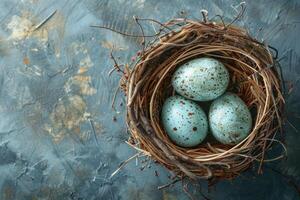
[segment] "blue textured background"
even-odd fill
[[[164,190],[157,190],[157,187],[169,182],[169,172],[144,157],[131,162],[111,179],[109,177],[120,163],[136,153],[124,142],[128,137],[125,124],[124,99],[123,94],[118,94],[114,110],[110,107],[114,92],[118,86],[119,74],[108,76],[112,63],[108,56],[112,47],[120,61],[127,62],[139,47],[139,41],[121,36],[108,31],[91,28],[90,25],[99,24],[130,33],[139,33],[132,16],[135,15],[164,21],[174,17],[200,18],[200,9],[207,9],[210,17],[217,14],[223,15],[226,21],[231,21],[237,14],[239,1],[213,0],[175,0],[171,1],[149,0],[0,0],[0,200],[23,199],[85,199],[89,200],[98,199],[151,200],[162,199],[167,200],[188,199],[180,183]],[[288,150],[288,159],[265,166],[263,175],[257,176],[254,170],[245,173],[234,181],[223,181],[208,189],[205,181],[201,182],[203,193],[211,199],[252,199],[275,199],[282,200],[299,199],[300,159],[300,122],[299,83],[300,71],[300,47],[299,43],[300,25],[300,4],[298,0],[271,0],[253,1],[247,0],[246,4],[247,10],[242,20],[237,23],[247,29],[253,36],[266,41],[279,50],[286,85],[288,92],[286,102],[287,119],[285,125],[286,143]],[[38,30],[32,29],[56,9],[57,13]],[[189,189],[195,199],[202,199],[198,187]],[[148,32],[154,31],[150,26],[146,26]],[[139,169],[146,165],[144,171]],[[160,175],[155,177],[155,171]]]

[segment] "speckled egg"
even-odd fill
[[[163,126],[169,137],[173,142],[180,146],[185,147],[193,147],[201,143],[205,138],[207,134],[208,128],[208,124],[206,115],[200,106],[194,102],[183,97],[177,95],[168,98],[164,103],[162,110],[161,117]]]
[[[229,83],[229,74],[227,70],[223,64],[219,61],[215,59],[206,57],[204,58],[200,58],[194,59],[178,67],[174,74],[172,78],[172,85],[177,93],[189,99],[197,101],[207,101],[212,100],[218,97],[224,93]]]
[[[252,124],[252,120],[250,112],[245,103],[235,94],[227,92],[223,95],[215,100],[213,102],[210,107],[209,114],[209,124],[211,132],[216,139],[220,142],[224,144],[236,144],[246,138],[250,132]]]

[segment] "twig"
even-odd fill
[[[138,20],[145,21],[150,21],[158,24],[162,27],[164,27],[164,28],[169,30],[169,31],[173,32],[173,30],[169,27],[162,23],[154,19],[146,18],[137,18]],[[162,31],[163,31],[163,29],[159,29]]]
[[[259,163],[258,174],[262,174],[263,172],[263,163],[265,155],[265,152],[267,140],[265,140],[263,144],[261,160]]]
[[[108,72],[108,76],[112,76],[110,75],[117,69],[114,67]]]
[[[120,72],[124,74],[126,73],[119,67],[122,66],[118,64],[114,56],[112,50],[110,53],[110,57],[113,61],[114,62],[114,66],[118,72]]]
[[[146,151],[139,148],[135,145],[134,145],[127,141],[124,142],[129,145],[131,147],[142,153],[143,153],[143,155],[151,157],[150,156],[152,155],[148,154],[150,153]]]
[[[224,21],[223,16],[219,15],[216,15],[216,17],[219,17],[223,25],[224,29],[226,28],[226,25]]]
[[[125,166],[127,166],[125,165],[140,154],[140,152],[136,154],[124,161],[120,163],[119,168],[118,166],[117,170],[114,171],[109,178],[110,179],[115,175]]]
[[[299,132],[297,128],[287,119],[286,120],[288,123],[295,131],[296,132],[298,133]]]
[[[194,200],[194,196],[193,198],[192,194],[190,194],[190,192],[188,190],[188,183],[183,184],[182,182],[183,186],[184,187],[182,187],[184,192],[185,192],[188,197],[192,200]]]
[[[243,16],[246,8],[245,6],[245,2],[242,2],[238,5],[242,8],[241,9],[237,16],[227,25],[226,24],[226,28],[228,28],[230,26]]]
[[[127,97],[130,99],[128,99],[128,103],[127,106],[130,106],[133,102],[133,101],[135,98],[137,94],[137,93],[142,85],[143,81],[139,81],[136,85],[132,95],[131,97]]]
[[[111,105],[111,109],[112,107],[114,110],[114,105],[118,91],[119,91],[120,87],[118,86],[115,91],[113,97]]]
[[[164,189],[173,185],[182,179],[176,179],[171,182],[160,186],[159,185],[157,189],[160,190]]]
[[[41,27],[48,21],[56,14],[57,10],[56,10],[53,12],[48,16],[41,22],[37,25],[35,26],[33,31],[35,31]]]
[[[194,182],[194,186],[195,184],[196,186],[197,187],[200,194],[205,200],[209,200],[211,199],[207,197],[202,191],[201,185],[200,182]]]
[[[208,23],[208,11],[203,9],[203,10],[200,11],[202,15],[204,23]]]
[[[94,125],[93,120],[89,118],[89,121],[92,129],[93,135],[97,145],[99,146],[99,144],[96,133]]]
[[[142,43],[141,41],[142,49],[142,55],[144,55],[145,47],[145,37],[144,30],[140,23],[139,24],[139,19],[137,17],[133,16],[133,18],[138,25],[141,31],[142,35]]]
[[[53,78],[59,74],[63,74],[67,72],[69,70],[71,70],[69,69],[73,66],[70,66],[66,67],[66,68],[59,71],[51,75],[48,75],[48,76],[51,80]]]

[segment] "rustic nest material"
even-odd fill
[[[181,19],[176,19],[161,25],[160,31],[167,30],[166,34],[158,34],[153,41],[138,54],[138,59],[132,70],[123,76],[123,84],[127,97],[127,121],[131,136],[129,144],[143,153],[150,156],[180,177],[201,178],[229,179],[238,175],[243,171],[249,168],[254,161],[260,161],[259,171],[263,162],[275,160],[281,158],[266,159],[265,153],[275,141],[281,143],[274,138],[281,126],[281,113],[284,101],[281,91],[281,81],[273,55],[274,49],[250,37],[246,31],[240,28],[230,25]],[[237,94],[242,98],[253,114],[253,128],[248,137],[235,146],[225,145],[212,141],[205,142],[194,148],[183,148],[176,145],[169,139],[161,124],[160,113],[162,105],[166,98],[174,94],[171,84],[171,77],[176,67],[191,59],[205,56],[215,58],[224,63],[230,74],[231,80],[228,90]]]

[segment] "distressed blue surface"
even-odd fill
[[[119,75],[107,76],[113,64],[108,56],[111,47],[115,46],[120,61],[128,61],[140,47],[137,40],[121,36],[108,31],[91,28],[90,25],[99,24],[130,33],[140,33],[131,16],[135,15],[164,21],[174,17],[200,18],[200,9],[207,9],[211,17],[217,14],[223,15],[226,21],[231,21],[237,13],[238,1],[215,0],[211,1],[201,0],[175,1],[143,0],[60,0],[0,0],[0,199],[59,199],[146,199],[188,199],[180,183],[164,190],[156,190],[158,186],[169,182],[169,172],[150,161],[143,162],[145,156],[129,163],[122,171],[109,179],[111,173],[115,171],[119,164],[136,153],[124,142],[128,137],[125,124],[124,97],[118,94],[114,110],[110,106],[115,90],[118,85]],[[290,178],[299,183],[300,171],[299,150],[300,136],[296,129],[300,130],[299,115],[300,105],[299,101],[300,49],[299,43],[300,21],[300,5],[297,0],[291,1],[272,0],[254,1],[247,0],[246,4],[247,8],[244,18],[238,24],[246,28],[254,36],[267,42],[278,49],[287,87],[290,91],[286,101],[287,122],[285,127],[286,143],[288,150],[288,159],[272,164],[267,164],[262,176],[255,176],[256,170],[247,172],[235,180],[221,182],[208,190],[206,181],[201,182],[202,192],[211,199],[275,199],[282,200],[299,199],[299,189],[290,182]],[[31,30],[55,10],[56,14],[38,30]],[[196,200],[201,198],[198,188],[189,187]],[[289,177],[284,177],[269,168],[274,168]],[[154,31],[149,25],[145,27],[148,32]],[[146,164],[144,171],[139,169]],[[160,175],[155,177],[155,170]]]

